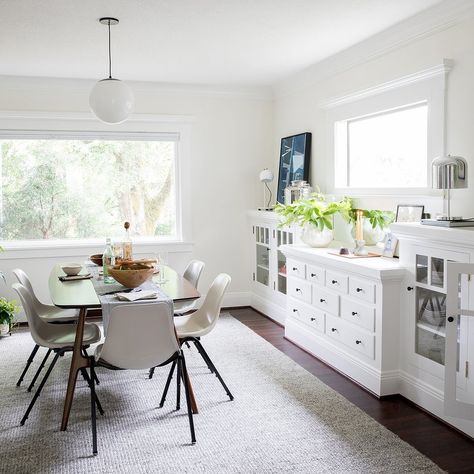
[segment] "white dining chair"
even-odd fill
[[[189,341],[193,343],[211,371],[214,373],[222,385],[230,400],[234,398],[212,361],[200,342],[200,338],[210,333],[217,323],[220,313],[223,297],[231,281],[231,277],[223,273],[217,276],[211,286],[201,307],[195,312],[174,319],[176,331],[179,339],[180,345]],[[167,392],[173,373],[175,367],[172,365],[159,406],[163,406]]]
[[[25,287],[29,292],[31,296],[31,300],[35,311],[44,321],[57,324],[66,323],[70,323],[76,321],[78,316],[78,311],[73,309],[62,309],[55,306],[42,303],[37,297],[34,291],[30,280],[26,273],[21,269],[17,268],[12,271],[19,283]],[[33,349],[27,360],[26,365],[21,374],[15,386],[20,386],[35,356],[39,349],[39,345],[36,343]],[[44,360],[35,376],[33,381],[28,388],[30,392],[46,361]]]
[[[23,426],[52,371],[59,357],[64,355],[68,350],[72,352],[76,334],[76,326],[74,323],[64,324],[51,324],[44,321],[36,312],[34,300],[28,289],[19,283],[13,283],[12,288],[18,293],[22,305],[26,315],[31,335],[34,341],[37,345],[48,349],[47,356],[53,351],[55,355],[31,401],[20,423]],[[99,327],[95,324],[87,323],[84,326],[83,351],[92,344],[100,341],[101,335]],[[82,368],[81,372],[90,387],[92,385],[86,370]],[[97,397],[95,400],[101,413],[103,412]]]
[[[191,260],[188,264],[183,274],[184,278],[191,283],[194,288],[198,287],[200,277],[205,266],[205,263],[199,260]],[[196,304],[197,300],[192,300],[191,302],[187,301],[178,301],[174,303],[174,315],[177,316],[181,316],[181,315],[196,309]]]
[[[97,454],[97,438],[95,401],[95,366],[101,366],[112,370],[123,369],[141,370],[157,366],[163,366],[171,363],[176,366],[182,375],[180,378],[184,385],[192,443],[196,442],[187,371],[185,360],[175,333],[173,322],[173,310],[171,302],[163,301],[162,302],[121,305],[116,306],[112,309],[110,321],[104,343],[97,346],[94,355],[90,357],[91,382],[91,408],[93,447],[93,454]],[[178,388],[178,403],[181,396]],[[177,386],[180,387],[180,379]]]

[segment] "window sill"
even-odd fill
[[[401,196],[422,196],[431,197],[442,196],[442,190],[438,190],[427,187],[425,188],[335,188],[331,194],[352,196],[356,197],[369,196],[376,196],[395,197],[399,198]]]

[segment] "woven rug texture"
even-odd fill
[[[442,472],[436,465],[231,316],[224,313],[213,332],[201,341],[236,398],[230,402],[215,376],[211,374],[195,348],[184,350],[200,413],[194,417],[197,443],[191,446],[184,392],[180,411],[175,410],[176,384],[174,378],[164,408],[157,408],[169,368],[158,368],[152,381],[148,379],[146,371],[112,371],[102,368],[97,370],[100,381],[97,391],[105,411],[105,416],[98,415],[98,456],[92,456],[89,389],[79,376],[67,432],[59,431],[71,354],[67,354],[60,359],[25,425],[20,427],[19,422],[32,396],[26,389],[45,352],[41,348],[21,388],[15,385],[34,343],[26,329],[17,330],[11,337],[0,337],[0,473],[7,473],[206,473],[433,473]]]

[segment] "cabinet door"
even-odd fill
[[[469,375],[469,365],[473,360],[473,347],[474,319],[473,302],[469,299],[471,283],[471,274],[474,274],[474,264],[466,264],[449,262],[447,266],[447,291],[445,365],[444,406],[447,415],[470,420],[474,420],[474,384]],[[464,330],[468,335],[466,343],[467,347],[467,355],[466,360],[460,356],[459,343],[460,335]],[[459,372],[464,372],[467,381],[465,386],[459,386]]]
[[[441,388],[444,377],[446,325],[447,283],[447,274],[446,270],[448,262],[469,262],[469,255],[464,253],[447,251],[428,247],[414,246],[412,257],[411,280],[408,284],[409,295],[408,300],[408,309],[410,314],[408,340],[410,345],[409,349],[411,364],[425,371],[439,379]],[[466,378],[460,366],[467,360],[467,329],[463,321],[459,320],[458,325],[458,346],[457,383],[460,389],[466,389]]]
[[[277,257],[276,264],[277,266],[276,271],[277,279],[275,289],[279,292],[283,294],[287,294],[287,264],[285,255],[279,250],[279,246],[287,244],[293,244],[294,239],[294,235],[292,230],[288,229],[281,229],[277,228],[275,231],[276,235],[276,247]]]
[[[255,239],[255,248],[256,256],[254,274],[254,280],[259,283],[270,288],[270,262],[271,230],[269,226],[256,225],[252,227]]]

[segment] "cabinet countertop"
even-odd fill
[[[394,280],[398,281],[402,280],[405,274],[405,270],[396,259],[382,257],[364,258],[354,258],[352,259],[329,253],[337,250],[333,248],[313,248],[301,245],[283,245],[278,248],[288,257],[303,260],[308,263],[322,264],[358,275],[381,280]]]

